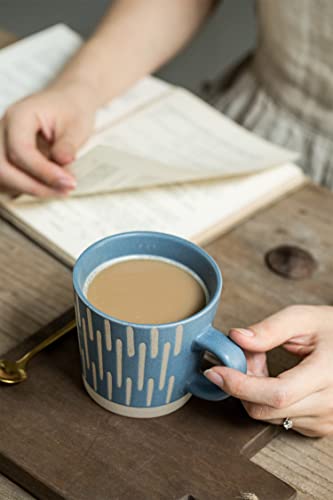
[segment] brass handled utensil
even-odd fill
[[[0,382],[7,384],[16,384],[26,380],[27,376],[26,366],[31,359],[37,354],[44,349],[58,340],[74,328],[75,328],[76,324],[75,320],[71,320],[65,325],[40,343],[16,361],[12,361],[4,359],[0,361]]]

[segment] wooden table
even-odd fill
[[[244,326],[258,320],[291,303],[333,304],[333,234],[332,229],[333,195],[327,191],[309,184],[254,216],[207,247],[209,251],[218,262],[224,272],[225,288],[223,299],[223,323],[215,325],[225,330],[233,326]],[[72,302],[71,271],[5,221],[0,218],[0,264],[2,284],[0,291],[0,352],[4,352],[68,309]],[[295,487],[302,499],[333,499],[333,440],[328,438],[319,440],[308,439],[291,432],[281,434],[253,458],[255,462]],[[319,267],[313,278],[298,282],[288,281],[270,272],[264,264],[264,256],[267,250],[281,243],[292,243],[308,249],[318,261]],[[29,494],[0,475],[0,498],[6,500],[33,498]],[[4,34],[0,39],[0,45],[10,42],[13,38]]]

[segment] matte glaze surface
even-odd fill
[[[226,365],[245,371],[246,367],[245,357],[241,350],[225,336],[211,327],[216,311],[222,288],[222,277],[219,269],[214,260],[202,249],[186,240],[168,234],[148,232],[132,232],[113,236],[102,240],[89,247],[79,258],[75,266],[73,275],[79,346],[83,379],[91,397],[105,408],[120,414],[135,417],[149,417],[160,416],[174,411],[183,405],[192,394],[205,399],[221,400],[227,397],[225,393],[205,379],[200,370],[202,355],[206,349],[213,353]],[[91,305],[83,292],[84,285],[89,274],[98,266],[114,258],[139,254],[144,255],[153,255],[171,259],[193,270],[205,282],[209,295],[208,304],[194,316],[178,322],[159,325],[147,325],[131,323],[114,318],[101,312]]]

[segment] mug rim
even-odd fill
[[[223,284],[223,279],[221,271],[214,259],[203,249],[198,245],[184,238],[172,234],[154,231],[129,231],[107,236],[94,242],[85,249],[79,256],[74,264],[73,273],[73,285],[75,293],[79,296],[82,302],[93,312],[103,318],[126,327],[129,326],[135,328],[159,328],[176,327],[180,325],[184,325],[199,319],[207,313],[217,302],[222,292]],[[103,312],[94,306],[85,295],[82,288],[78,285],[78,270],[86,254],[90,253],[96,248],[106,243],[106,241],[121,238],[130,237],[149,236],[158,237],[175,241],[183,244],[193,249],[204,257],[213,268],[217,276],[217,288],[207,304],[198,312],[184,319],[173,322],[165,323],[137,323],[120,319]]]

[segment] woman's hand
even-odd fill
[[[115,0],[94,34],[63,68],[51,88],[22,100],[11,107],[0,122],[0,191],[12,194],[26,193],[42,197],[65,195],[75,187],[75,179],[62,167],[72,161],[78,148],[89,135],[92,129],[96,109],[124,92],[140,78],[153,72],[168,60],[188,41],[210,13],[215,4],[214,0],[189,0],[166,2],[162,0],[148,0],[137,2],[130,0]],[[47,153],[43,155],[38,146],[41,136],[47,143]],[[149,20],[142,31],[142,24]]]
[[[88,90],[74,84],[60,87],[54,87],[28,97],[16,103],[9,108],[0,122],[0,191],[15,195],[23,193],[41,197],[51,197],[65,195],[75,188],[75,180],[71,174],[62,167],[74,160],[77,149],[88,137],[92,129],[96,109]]]
[[[281,425],[286,417],[293,419],[293,429],[305,435],[315,437],[333,434],[333,307],[325,306],[291,306],[246,329],[232,329],[229,336],[247,353],[248,371],[247,375],[226,367],[214,367],[204,373],[208,379],[222,388],[228,393],[242,400],[244,407],[252,418],[266,421],[275,424]],[[282,373],[276,377],[269,377],[266,361],[266,352],[279,345],[283,346],[286,350],[302,358],[301,362],[295,367]]]

